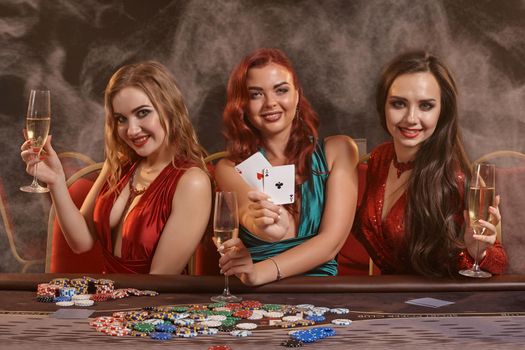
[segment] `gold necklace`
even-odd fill
[[[135,198],[140,195],[141,195],[146,191],[148,187],[144,187],[140,189],[135,188],[133,185],[134,180],[135,176],[138,166],[137,167],[134,171],[129,182],[129,187],[130,193],[127,201],[126,204],[124,212],[128,212],[127,211]]]

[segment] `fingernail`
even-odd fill
[[[221,269],[220,268],[220,273],[223,274],[223,270]]]
[[[272,202],[273,202],[272,198],[267,198],[267,201]]]
[[[281,214],[282,212],[282,208],[279,208],[279,209],[278,213]]]

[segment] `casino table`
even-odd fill
[[[483,279],[458,278],[454,279],[432,279],[415,276],[348,276],[326,277],[293,277],[259,287],[246,287],[234,278],[230,279],[231,292],[248,300],[257,300],[263,303],[287,305],[310,304],[332,308],[341,307],[350,309],[349,314],[328,316],[326,321],[304,329],[328,326],[334,328],[336,335],[303,345],[302,349],[459,349],[525,349],[525,276],[507,275]],[[53,303],[36,302],[36,285],[57,278],[77,278],[83,276],[76,274],[0,274],[0,349],[69,349],[134,348],[207,349],[212,345],[227,345],[232,349],[287,349],[280,344],[289,338],[290,329],[270,326],[262,320],[250,337],[237,337],[221,332],[212,336],[199,336],[192,338],[176,338],[166,341],[128,336],[116,337],[97,332],[89,323],[91,319],[118,311],[136,310],[146,307],[198,304],[207,305],[210,297],[222,291],[224,279],[220,276],[117,275],[89,275],[94,278],[109,278],[114,281],[116,288],[133,288],[158,291],[158,296],[135,296],[97,303],[93,306],[84,308],[95,311],[89,318],[54,318],[53,314],[61,308]],[[425,297],[434,298],[454,303],[436,308],[407,304],[406,301]],[[335,325],[328,322],[334,318],[352,319],[351,325]]]

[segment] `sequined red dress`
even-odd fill
[[[404,216],[407,203],[407,192],[403,193],[399,199],[393,205],[383,221],[381,221],[386,181],[390,165],[395,154],[393,143],[389,142],[379,146],[372,152],[368,162],[367,179],[367,187],[364,194],[362,203],[357,215],[353,229],[353,233],[364,245],[372,258],[383,274],[416,274],[409,261],[408,248],[404,239]],[[501,243],[497,242],[494,246],[487,248],[486,255],[479,264],[482,269],[499,275],[505,271],[507,264],[507,257]],[[473,260],[465,250],[458,252],[458,270],[472,266]],[[457,218],[458,224],[463,224],[463,213],[458,213]],[[463,187],[464,183],[463,176],[458,176],[458,186]]]
[[[109,219],[111,210],[116,199],[116,192],[107,194],[108,188],[107,184],[104,185],[97,198],[94,210],[94,223],[100,239],[104,257],[105,273],[149,273],[153,257],[159,240],[165,225],[172,211],[172,201],[178,181],[188,167],[174,167],[170,162],[161,172],[149,186],[142,196],[126,217],[122,227],[122,236],[121,257],[115,256]],[[135,169],[136,163],[124,172],[117,186],[118,191],[127,185]]]

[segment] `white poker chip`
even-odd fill
[[[279,318],[283,317],[284,314],[282,312],[274,311],[270,311],[265,313],[265,316],[269,318]]]
[[[227,307],[219,307],[212,309],[217,312],[224,311],[231,311],[231,309]]]
[[[215,335],[219,332],[218,328],[206,328],[208,329],[198,330],[198,332],[199,334],[204,335]]]
[[[218,321],[222,321],[226,320],[227,316],[223,315],[210,315],[209,317],[208,315],[208,320]]]
[[[185,319],[189,317],[191,315],[188,313],[174,313],[173,315],[173,319]]]
[[[58,306],[65,307],[69,307],[74,305],[75,303],[72,301],[59,301],[61,302],[56,302],[57,307]]]
[[[252,334],[252,332],[248,330],[234,330],[230,332],[230,335],[237,337],[244,337],[251,336]]]
[[[189,326],[194,324],[196,322],[192,319],[182,318],[184,319],[177,319],[173,321],[174,325],[179,326]]]
[[[90,299],[92,295],[90,294],[76,294],[72,296],[72,301],[83,300],[90,300]]]
[[[325,313],[321,311],[323,310],[318,310],[312,309],[304,312],[304,314],[305,314],[309,316],[323,316],[324,314]]]
[[[217,320],[205,320],[207,321],[200,322],[199,325],[201,325],[209,327],[217,327],[221,326],[222,322]]]
[[[162,323],[164,323],[164,320],[155,318],[151,318],[153,319],[147,319],[142,321],[142,322],[151,324],[156,325]]]
[[[255,312],[246,319],[251,320],[259,320],[263,318],[264,317],[263,313],[255,313]]]
[[[334,308],[330,309],[331,314],[332,313],[339,314],[347,314],[351,311],[349,309],[345,308]]]
[[[316,307],[312,308],[312,311],[315,312],[323,314],[331,310],[330,308],[326,307]]]
[[[86,307],[92,306],[94,305],[94,301],[89,299],[84,300],[80,299],[82,300],[75,300],[74,303],[75,306]]]
[[[333,324],[338,325],[342,325],[347,326],[352,324],[352,320],[348,319],[335,319],[330,322]]]
[[[298,304],[300,305],[296,305],[296,308],[304,310],[307,310],[311,309],[315,307],[313,304]]]
[[[302,319],[303,318],[299,316],[295,316],[289,315],[291,316],[286,316],[282,317],[282,320],[288,322],[294,322],[298,321]]]
[[[242,329],[245,330],[252,330],[257,328],[257,324],[253,323],[238,323],[237,325],[236,323],[236,328]]]

